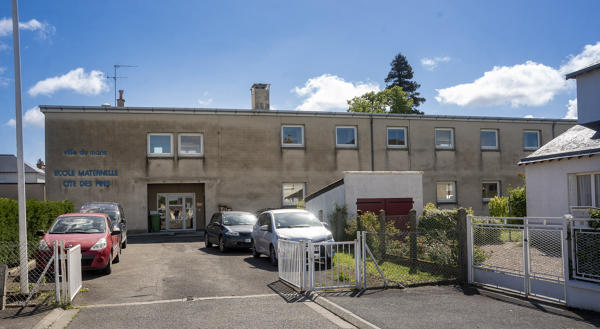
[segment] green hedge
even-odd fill
[[[70,213],[74,211],[74,206],[72,202],[68,201],[47,201],[29,200],[26,202],[27,222],[27,227],[28,241],[36,241],[39,239],[36,235],[37,230],[48,230],[53,221],[59,216],[66,213]],[[4,198],[0,198],[0,242],[18,242],[18,204],[16,200]]]

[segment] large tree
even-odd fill
[[[419,92],[416,90],[421,86],[417,82],[413,81],[413,71],[411,66],[406,59],[406,57],[399,52],[391,63],[391,69],[386,78],[385,77],[386,88],[391,88],[397,86],[401,87],[404,92],[408,93],[413,101],[413,108],[416,109],[421,103],[425,102],[425,98],[421,97]]]
[[[421,114],[423,113],[413,108],[413,101],[409,94],[405,93],[400,86],[395,86],[379,92],[369,92],[361,96],[352,99],[348,101],[349,107],[348,112],[389,113]]]

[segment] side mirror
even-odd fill
[[[46,233],[42,230],[38,230],[36,233],[36,236],[44,236],[45,234]]]
[[[260,225],[260,230],[263,231],[268,231],[268,225],[262,225],[261,227]]]

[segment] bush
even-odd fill
[[[509,198],[508,196],[509,214],[510,217],[527,217],[526,204],[526,186],[521,186],[511,189],[510,187],[508,190]]]
[[[53,221],[60,215],[74,211],[74,206],[72,202],[66,201],[47,201],[29,200],[26,202],[27,224],[27,231],[28,241],[36,241],[40,239],[36,235],[37,230],[48,230]],[[16,200],[4,198],[0,198],[0,242],[18,242],[18,204]]]
[[[490,200],[488,204],[490,216],[495,217],[507,217],[509,214],[509,206],[508,197],[500,197],[496,196]]]

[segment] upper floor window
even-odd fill
[[[407,146],[407,141],[406,128],[395,128],[389,127],[391,128],[387,128],[387,147],[390,148],[406,148]]]
[[[357,148],[357,134],[356,127],[346,126],[336,127],[336,147],[347,148]]]
[[[203,134],[180,134],[179,137],[178,150],[180,156],[203,156]]]
[[[483,201],[488,201],[494,197],[499,196],[500,196],[500,182],[498,181],[489,181],[487,182],[483,182],[482,185],[482,197]]]
[[[481,129],[480,134],[481,149],[486,150],[497,150],[498,148],[498,131],[493,129]]]
[[[437,203],[452,203],[456,202],[456,183],[453,181],[448,181],[444,182],[437,182]]]
[[[296,206],[300,201],[304,200],[305,194],[305,183],[283,183],[282,186],[282,202],[283,206]]]
[[[435,143],[436,149],[453,149],[454,147],[454,130],[451,128],[436,128],[435,131]]]
[[[285,147],[304,147],[304,127],[299,125],[286,125],[282,126],[281,135],[281,145]]]
[[[535,150],[539,148],[540,146],[540,132],[538,131],[524,131],[523,136],[523,145],[525,150]]]
[[[147,135],[147,143],[148,147],[147,152],[148,156],[172,156],[173,154],[172,150],[173,146],[173,135],[168,133],[151,133]]]

